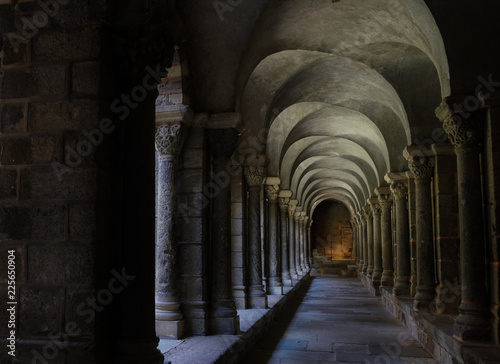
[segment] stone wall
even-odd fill
[[[313,218],[313,222],[311,230],[311,249],[316,249],[318,253],[322,253],[335,260],[348,259],[352,259],[352,228],[350,224],[350,214],[346,207],[341,203],[330,201],[325,201],[319,205],[314,212]]]
[[[34,349],[42,355],[50,342],[49,334],[65,333],[67,323],[74,322],[79,334],[71,337],[70,351],[56,353],[50,363],[92,363],[92,355],[89,351],[75,348],[80,343],[92,343],[96,322],[90,316],[78,314],[78,306],[95,295],[94,285],[102,273],[95,266],[96,256],[106,249],[100,240],[107,236],[104,229],[98,238],[97,221],[98,217],[97,202],[106,200],[105,193],[98,196],[97,189],[99,175],[97,166],[105,148],[107,135],[114,126],[100,123],[98,96],[100,89],[100,55],[101,41],[99,29],[105,10],[101,1],[57,3],[49,9],[41,9],[39,2],[20,2],[16,5],[0,5],[0,19],[3,35],[3,56],[1,60],[0,117],[0,238],[2,249],[15,249],[17,266],[17,350],[19,362],[31,362]],[[0,304],[0,321],[5,322],[5,299]],[[0,284],[5,292],[6,274],[1,274]],[[6,337],[6,325],[0,325],[0,336]],[[2,261],[2,273],[6,267]]]

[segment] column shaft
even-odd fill
[[[451,142],[455,147],[455,152],[457,156],[457,169],[459,212],[460,238],[460,256],[461,302],[458,309],[459,313],[454,326],[454,335],[461,340],[489,341],[492,336],[491,314],[489,310],[488,294],[486,278],[486,258],[484,228],[482,185],[481,176],[480,153],[486,119],[485,108],[471,113],[456,112],[453,105],[464,101],[460,98],[450,97],[445,99],[441,105],[436,111],[437,116],[443,121],[443,128],[448,135]]]
[[[180,305],[177,289],[177,234],[176,227],[178,195],[177,183],[178,167],[178,157],[184,141],[184,126],[178,123],[158,125],[156,129],[156,147],[158,155],[157,210],[156,237],[156,292],[155,296],[156,320],[156,331],[159,336],[179,338],[184,335],[184,327],[183,316],[179,309]]]
[[[435,271],[434,256],[433,233],[432,199],[431,194],[431,178],[434,173],[434,157],[424,156],[420,147],[412,145],[406,148],[404,152],[405,157],[408,161],[411,172],[415,179],[416,241],[417,239],[417,284],[416,293],[413,306],[415,310],[426,311],[433,309],[432,302],[435,296]]]
[[[392,202],[389,188],[385,187],[386,188],[377,188],[377,193],[381,208],[381,234],[382,256],[383,270],[381,280],[381,287],[392,287],[394,284],[394,265],[392,236],[391,219]]]
[[[269,275],[267,291],[268,294],[283,294],[282,286],[280,260],[281,251],[280,248],[280,235],[278,217],[278,205],[279,179],[272,177],[268,177],[265,182],[266,186],[265,187],[268,198],[269,218],[269,224],[268,228],[269,238]]]
[[[395,202],[396,228],[396,277],[393,294],[397,296],[410,294],[410,276],[411,272],[410,261],[409,230],[409,222],[407,204],[406,198],[407,194],[407,176],[403,173],[391,173],[386,176],[386,181],[391,183],[390,189],[394,196]]]
[[[239,322],[232,294],[231,279],[231,233],[230,184],[217,184],[219,191],[211,200],[212,213],[211,218],[212,233],[211,237],[210,268],[211,298],[210,321],[210,332],[214,334],[226,334],[233,335],[239,332]],[[232,128],[225,129],[207,129],[207,137],[213,158],[212,162],[213,176],[226,176],[231,157],[238,137],[238,132]]]
[[[290,275],[292,279],[292,286],[297,281],[298,277],[296,266],[296,262],[295,258],[296,254],[296,245],[295,228],[295,224],[294,215],[296,206],[298,202],[297,200],[290,200],[288,212],[289,216],[289,220],[288,218],[289,223],[288,227],[289,231],[289,257],[290,271]]]
[[[303,273],[300,260],[301,250],[301,244],[300,223],[300,212],[295,212],[294,218],[295,236],[295,264],[297,272],[299,276],[303,276]]]

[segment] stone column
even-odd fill
[[[210,253],[210,280],[211,286],[210,333],[215,334],[226,334],[233,335],[239,332],[239,320],[232,295],[231,276],[231,216],[230,183],[217,185],[219,188],[218,193],[211,198],[211,228],[212,226]],[[239,124],[239,120],[229,120],[211,121],[207,127],[207,138],[209,147],[212,154],[212,172],[214,177],[220,178],[225,175],[228,179],[227,169],[230,164],[230,159],[235,149],[238,138],[238,132],[236,128]]]
[[[358,254],[357,248],[356,229],[355,220],[353,216],[350,221],[352,227],[353,237],[353,259],[356,264],[357,261],[357,252]]]
[[[113,235],[108,237],[113,247],[113,267],[117,272],[130,280],[126,288],[118,295],[113,296],[113,311],[110,318],[114,331],[110,343],[113,347],[113,358],[118,363],[128,364],[143,363],[159,364],[164,362],[164,358],[157,346],[159,341],[155,331],[156,322],[155,317],[155,165],[155,101],[158,95],[156,84],[161,82],[160,78],[174,51],[168,30],[172,26],[163,19],[151,20],[151,12],[170,13],[166,5],[143,7],[138,11],[129,3],[122,3],[113,13],[113,17],[101,31],[103,41],[111,46],[108,72],[115,82],[105,86],[110,100],[122,97],[149,78],[147,88],[141,88],[141,101],[136,102],[120,120],[113,114],[116,130],[109,136],[112,140],[110,150],[99,149],[113,159],[113,181],[105,180],[108,175],[100,172],[98,179],[102,179],[99,185],[113,182],[114,189],[109,195],[97,197],[99,201],[113,200],[113,211],[105,211],[101,224],[110,216],[114,218]],[[163,41],[152,51],[147,46],[159,39]],[[147,70],[159,69],[157,77],[151,77]]]
[[[411,276],[410,280],[411,284],[410,289],[410,294],[413,298],[416,294],[416,288],[418,284],[417,279],[417,247],[416,232],[417,228],[416,223],[416,204],[415,181],[414,177],[412,173],[408,171],[406,173],[408,180],[407,207],[408,211],[409,225],[409,232],[411,272]]]
[[[363,208],[365,213],[366,219],[366,225],[367,247],[367,257],[368,263],[366,275],[370,280],[372,277],[374,264],[373,261],[373,219],[372,210],[369,203]]]
[[[184,322],[180,307],[177,288],[177,235],[176,224],[178,205],[178,191],[177,187],[178,173],[178,158],[187,134],[186,130],[187,126],[180,122],[170,122],[176,116],[164,113],[156,116],[156,124],[155,143],[158,156],[157,209],[156,234],[156,278],[155,301],[156,332],[158,336],[181,338],[184,333]]]
[[[436,112],[443,124],[443,128],[448,135],[451,142],[455,147],[455,152],[457,156],[457,167],[460,237],[461,303],[459,307],[459,313],[454,326],[454,335],[461,340],[489,340],[492,334],[491,321],[488,300],[488,293],[486,285],[486,263],[483,211],[483,204],[480,157],[485,121],[484,109],[469,113],[454,111],[452,105],[457,104],[463,105],[463,100],[450,97],[445,99]]]
[[[385,179],[390,185],[390,189],[394,197],[395,202],[396,228],[396,264],[397,262],[395,286],[392,293],[397,296],[406,295],[410,295],[410,278],[411,272],[410,261],[409,228],[408,212],[406,203],[407,191],[407,177],[405,173],[387,173]]]
[[[269,233],[269,275],[267,291],[268,294],[283,294],[283,288],[281,278],[280,255],[281,254],[280,247],[278,212],[278,194],[280,181],[278,177],[267,177],[265,180],[265,190],[268,198],[269,216],[268,235]]]
[[[304,216],[303,231],[303,242],[304,240],[303,248],[304,264],[306,271],[310,271],[309,260],[309,251],[308,246],[309,248],[308,235],[308,224],[309,218],[308,216]]]
[[[309,268],[312,269],[314,264],[312,248],[311,235],[311,228],[313,222],[311,218],[308,223],[306,236],[307,240],[309,265]]]
[[[301,207],[297,206],[294,214],[295,242],[295,264],[297,272],[299,279],[304,275],[304,273],[301,266],[300,256],[301,252],[301,238],[300,229]]]
[[[265,155],[258,155],[251,158],[251,163],[245,163],[244,169],[244,173],[248,188],[248,226],[247,231],[248,235],[249,257],[249,285],[248,300],[249,308],[267,308],[267,298],[262,281],[262,266],[261,243],[261,233],[260,194],[268,160]]]
[[[427,311],[431,309],[431,304],[435,296],[435,275],[434,254],[433,231],[432,199],[431,192],[431,178],[434,173],[434,156],[425,155],[423,151],[420,147],[412,145],[405,148],[404,152],[404,156],[408,161],[410,170],[415,179],[416,222],[417,258],[417,290],[414,300],[414,309],[418,311]]]
[[[377,292],[380,285],[382,273],[382,255],[381,232],[381,209],[378,198],[370,198],[369,201],[371,207],[373,218],[373,257],[374,265],[372,278],[372,282]]]
[[[279,192],[279,196],[280,218],[281,218],[280,225],[280,229],[281,235],[280,239],[281,243],[281,274],[283,286],[291,287],[292,283],[290,272],[290,262],[289,258],[290,240],[288,234],[288,211],[290,199],[293,193],[289,190],[283,190]]]
[[[361,222],[362,225],[361,234],[363,249],[363,259],[362,274],[366,275],[367,274],[369,261],[368,260],[368,251],[367,230],[367,216],[364,208],[362,208],[360,212]]]
[[[381,236],[382,254],[383,270],[381,280],[381,287],[392,287],[394,284],[394,267],[393,248],[391,222],[391,217],[392,201],[390,187],[379,187],[375,189],[381,208]]]
[[[294,217],[295,211],[298,201],[293,199],[289,201],[288,209],[289,225],[288,224],[289,232],[290,243],[289,252],[290,274],[292,281],[292,285],[298,281],[298,276],[295,257],[296,253],[296,243],[297,245],[295,234],[295,222]]]
[[[357,264],[358,272],[361,272],[363,264],[363,248],[361,232],[362,228],[362,220],[360,214],[360,212],[358,212],[355,217],[357,229],[356,236],[357,234],[358,248],[358,255]]]
[[[305,237],[304,233],[305,227],[305,218],[306,212],[301,210],[301,214],[299,222],[300,242],[300,261],[301,269],[304,275],[306,274],[308,270],[306,265],[305,262]]]
[[[459,282],[460,268],[460,248],[458,214],[458,207],[457,184],[456,178],[457,168],[456,157],[453,146],[449,143],[443,143],[441,144],[433,144],[432,147],[435,157],[436,166],[434,180],[435,216],[436,266],[437,280],[438,284],[436,288],[436,311],[441,314],[458,314],[458,307],[461,299]]]

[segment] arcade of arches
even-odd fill
[[[179,338],[212,335],[237,335],[240,331],[240,313],[249,309],[267,309],[322,269],[319,262],[345,260],[356,267],[358,278],[403,321],[413,320],[419,341],[431,341],[454,362],[473,363],[461,357],[462,346],[498,347],[500,338],[500,249],[496,228],[497,206],[496,192],[500,189],[499,124],[500,48],[494,36],[500,34],[500,3],[483,0],[256,0],[252,1],[150,0],[25,1],[0,0],[1,63],[0,118],[0,237],[2,249],[2,292],[7,291],[6,250],[16,250],[17,358],[1,353],[1,363],[32,363],[33,355],[55,355],[53,363],[163,363],[165,359],[157,347],[159,337]],[[2,300],[0,336],[4,344],[8,339],[6,301]],[[67,343],[54,349],[51,334],[70,333]],[[453,328],[442,334],[437,324],[446,319]],[[409,310],[398,309],[403,301],[412,303]],[[431,325],[423,318],[436,317]]]

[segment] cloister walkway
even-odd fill
[[[347,278],[329,275],[311,277],[310,285],[306,284],[299,290],[286,310],[257,344],[252,356],[247,358],[244,364],[301,364],[352,363],[374,364],[419,363],[425,364],[436,363],[432,358],[399,322],[383,307],[380,297],[373,297],[357,278]]]

